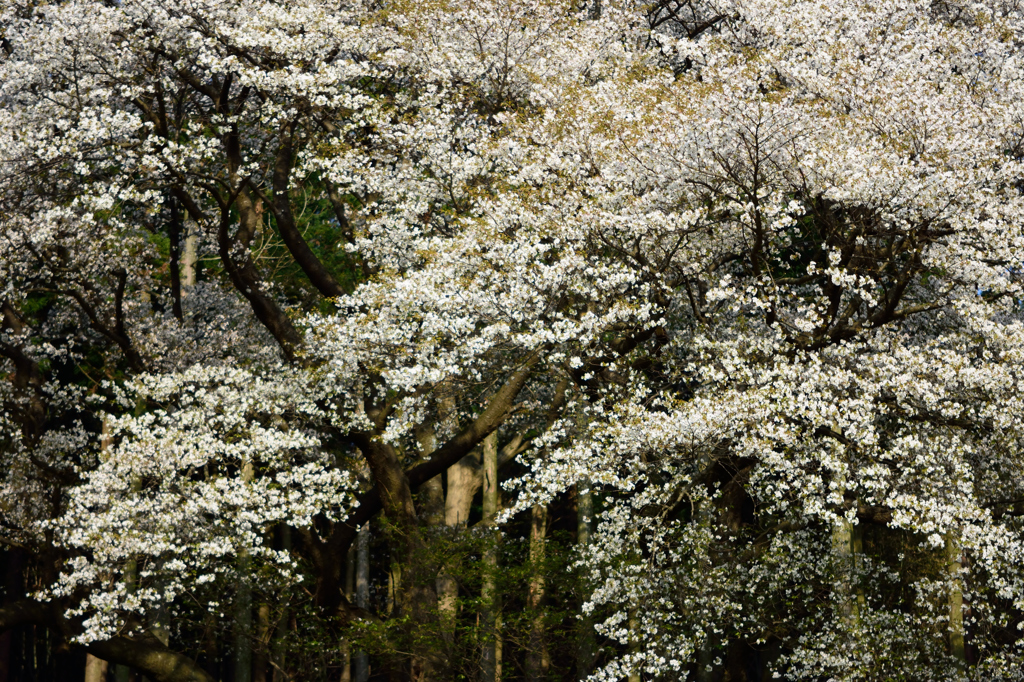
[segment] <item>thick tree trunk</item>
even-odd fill
[[[528,587],[527,604],[531,619],[530,636],[525,668],[528,682],[540,682],[545,676],[550,663],[545,638],[545,628],[543,607],[546,587],[543,565],[546,552],[546,537],[548,518],[548,508],[543,505],[535,505],[531,511],[531,529],[529,555],[532,572]]]
[[[497,432],[492,432],[483,442],[483,516],[482,523],[492,530],[492,543],[485,553],[483,560],[483,583],[481,597],[483,606],[481,615],[482,637],[483,644],[481,656],[481,682],[496,682],[500,681],[501,639],[499,630],[500,622],[500,606],[496,580],[498,569],[498,544],[500,537],[496,527],[496,519],[499,505]]]
[[[404,473],[406,482],[411,489],[417,489],[428,481],[445,472],[471,452],[492,431],[500,426],[513,406],[515,399],[526,383],[534,367],[543,356],[543,348],[539,348],[524,359],[521,366],[491,398],[485,410],[465,428],[439,447],[427,461],[418,464]],[[352,538],[353,528],[369,521],[385,508],[386,495],[382,488],[382,482],[374,480],[374,488],[358,497],[359,505],[348,520],[351,525],[339,526],[331,540],[342,547],[347,547]],[[559,383],[558,397],[550,410],[555,414],[564,397],[564,387],[568,382]],[[363,442],[367,438],[372,438],[372,434],[353,434],[354,440]]]
[[[91,654],[87,654],[85,668],[84,682],[106,682],[108,670],[108,662],[102,659],[96,657]]]
[[[367,407],[366,414],[375,424],[375,431],[350,434],[351,439],[363,454],[369,467],[375,484],[373,492],[387,520],[389,548],[392,559],[403,571],[399,603],[408,645],[407,665],[396,660],[388,667],[392,679],[431,680],[444,669],[444,659],[435,644],[422,634],[438,624],[439,606],[436,568],[428,561],[422,524],[411,491],[441,473],[456,468],[455,477],[464,472],[458,465],[476,446],[502,423],[513,406],[513,402],[539,360],[543,349],[537,349],[524,359],[523,363],[491,398],[483,412],[464,429],[435,451],[430,458],[406,471],[393,447],[379,439],[376,432],[383,428],[388,412],[382,407]],[[369,518],[363,514],[372,514],[374,506],[370,499],[360,499],[360,511],[352,520],[360,524]],[[472,497],[464,504],[456,504],[454,496],[451,508],[457,520],[467,519]],[[449,495],[466,487],[449,479]]]

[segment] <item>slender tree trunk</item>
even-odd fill
[[[250,640],[253,622],[252,613],[252,600],[251,589],[246,578],[242,578],[239,582],[236,594],[235,615],[234,627],[235,631],[234,642],[234,682],[251,682],[252,676],[252,648]],[[244,571],[248,568],[248,557],[242,557],[238,560]]]
[[[169,646],[170,636],[170,632],[168,628],[169,620],[169,615],[166,606],[162,606],[158,611],[154,622],[150,629],[150,633],[164,646]]]
[[[587,482],[582,481],[577,484],[577,544],[582,552],[590,544],[592,517],[593,513],[593,495]],[[596,648],[592,619],[589,614],[581,614],[580,636],[577,653],[577,678],[583,679],[589,676],[593,665],[595,648]]]
[[[137,564],[134,559],[130,559],[127,563],[125,571],[124,579],[127,593],[134,593],[136,589],[137,579]],[[115,682],[132,682],[135,677],[132,670],[129,666],[122,664],[118,664],[115,668]],[[141,487],[141,482],[136,478],[132,483],[132,487],[133,491],[138,491]],[[104,421],[104,443],[109,443],[106,428],[106,424]],[[101,447],[106,447],[109,445],[101,445]]]
[[[108,421],[105,417],[102,422],[101,441],[100,440],[101,452],[105,458],[111,444],[110,426]],[[121,663],[120,665],[114,665],[114,674],[115,682],[129,682],[131,674],[131,669]],[[127,584],[127,590],[132,592],[134,580],[134,562],[130,562],[126,573],[125,580]]]
[[[397,558],[404,570],[401,605],[402,629],[410,648],[401,661],[396,658],[389,671],[393,680],[402,680],[411,675],[412,680],[425,680],[445,670],[446,662],[435,644],[422,634],[439,625],[439,600],[436,569],[425,559],[426,545],[423,526],[415,505],[412,490],[443,472],[463,469],[459,465],[489,433],[499,426],[542,354],[539,349],[534,351],[491,398],[483,412],[466,427],[440,447],[429,460],[405,470],[399,455],[391,445],[377,438],[371,432],[356,432],[351,434],[352,441],[364,456],[375,482],[376,500],[388,521],[388,537],[391,556]],[[459,519],[468,517],[468,504]],[[450,492],[458,491],[461,486],[452,485]],[[405,660],[410,667],[405,671]],[[362,509],[373,509],[368,505]]]
[[[12,679],[11,662],[12,643],[13,635],[12,631],[8,630],[0,635],[0,682],[8,682]]]
[[[91,654],[87,654],[85,668],[84,682],[106,682],[108,670],[108,661],[96,657]]]
[[[417,505],[420,512],[419,517],[422,524],[431,531],[427,538],[428,542],[438,540],[438,531],[445,526],[445,498],[443,476],[439,474],[422,483],[417,494]],[[427,423],[416,428],[415,435],[419,446],[421,463],[426,463],[437,449],[438,441],[434,424]],[[444,598],[444,589],[450,589],[442,567],[435,579],[435,587],[439,600],[438,606],[442,621],[442,632],[449,645],[454,641],[454,629],[445,627],[447,623],[442,605],[447,603]],[[438,403],[438,415],[439,423],[443,424],[449,417],[453,409],[452,400],[443,398]],[[454,618],[450,621],[454,626]]]
[[[711,682],[714,678],[714,657],[715,647],[717,640],[713,633],[707,633],[706,638],[698,651],[696,677],[697,682]]]
[[[492,432],[483,442],[483,524],[492,530],[492,543],[485,553],[483,561],[482,612],[483,647],[481,656],[482,682],[497,682],[500,678],[500,634],[498,630],[500,605],[496,582],[498,567],[498,544],[500,536],[496,527],[496,519],[499,506],[497,432]]]
[[[285,653],[290,623],[290,613],[288,609],[283,609],[274,637],[274,641],[271,647],[272,665],[272,682],[286,682],[284,671],[287,663]],[[290,553],[292,546],[291,528],[283,525],[280,529],[280,546],[283,551]]]
[[[719,644],[718,636],[714,631],[714,623],[708,623],[705,627],[704,638],[697,653],[696,682],[712,682],[715,676],[714,661],[717,648]],[[710,526],[713,522],[707,501],[703,504],[698,501],[694,513],[694,521],[702,526]],[[704,557],[702,561],[703,567],[710,572],[712,565],[709,557]]]
[[[471,454],[465,457],[447,471],[447,493],[445,499],[445,524],[453,530],[466,527],[470,511],[478,482],[478,467],[475,455]],[[445,639],[449,644],[453,643],[457,613],[458,584],[455,579],[443,569],[437,578],[438,606],[442,629]]]
[[[5,596],[9,599],[18,599],[25,595],[25,582],[23,572],[26,555],[23,549],[16,547],[8,547],[4,552],[5,563],[4,580]],[[22,636],[15,639],[15,630],[9,630],[0,635],[0,682],[16,682],[18,676],[12,666],[13,653],[16,649],[21,649],[20,640],[25,636],[21,633],[17,633]]]
[[[966,663],[963,618],[963,592],[960,574],[962,566],[961,558],[962,552],[959,531],[951,530],[946,533],[946,553],[948,580],[950,584],[949,601],[949,635],[950,653],[962,663]]]
[[[528,682],[540,682],[544,677],[549,666],[549,658],[545,638],[545,630],[543,606],[546,586],[543,568],[546,546],[546,537],[548,518],[548,508],[543,505],[535,505],[531,511],[531,528],[529,557],[533,573],[528,586],[527,604],[531,619],[529,646],[526,663],[526,675]]]
[[[859,627],[863,616],[866,610],[866,596],[862,584],[861,577],[863,573],[863,536],[864,526],[860,522],[851,527],[851,545],[853,574],[852,579],[854,594],[854,600],[853,604],[855,623]]]
[[[630,634],[631,632],[630,651],[635,654],[641,643],[637,635],[638,627],[635,611],[631,610],[628,617],[629,629]],[[634,667],[629,674],[627,678],[628,682],[641,682],[641,677],[638,669]]]
[[[235,682],[252,682],[252,647],[251,638],[253,621],[252,612],[252,594],[249,579],[250,558],[247,552],[243,550],[238,557],[238,566],[240,574],[240,579],[237,586],[234,624],[235,634],[234,649],[235,653],[234,678]],[[242,479],[245,484],[251,482],[254,474],[252,462],[244,461],[242,468]]]
[[[210,674],[217,679],[226,679],[226,673],[222,653],[220,639],[218,635],[216,620],[212,614],[207,614],[205,618],[203,637],[203,648],[209,661],[208,665]]]
[[[257,610],[257,638],[260,645],[253,657],[253,682],[269,682],[269,662],[267,653],[272,636],[270,620],[270,606],[265,603],[260,603]]]
[[[184,247],[182,255],[182,261],[181,284],[189,289],[195,286],[197,279],[198,243],[197,235],[190,230],[186,230],[187,235],[184,241]],[[188,294],[187,288],[182,294],[183,299]]]
[[[853,556],[852,554],[853,524],[844,518],[839,521],[832,531],[832,542],[833,554],[836,567],[835,582],[833,589],[833,596],[836,606],[836,612],[848,630],[855,616],[855,602],[852,591]]]
[[[447,473],[448,487],[445,503],[445,522],[449,527],[466,526],[476,489],[479,484],[479,468],[477,455],[469,454],[449,469]]]
[[[179,320],[183,318],[181,300],[182,299],[180,261],[182,226],[182,219],[176,197],[169,198],[170,210],[169,241],[169,268],[171,284],[172,313]]]
[[[437,533],[445,524],[445,499],[442,475],[439,474],[424,482],[417,491],[417,505],[420,512],[419,516],[421,524],[432,531],[425,538],[429,542],[437,542]],[[420,462],[426,462],[437,449],[438,443],[434,424],[426,424],[418,427],[415,433],[420,452]],[[443,589],[447,587],[443,570],[434,578],[436,591],[439,596],[439,609],[442,619],[445,624],[444,611],[440,609],[443,598]],[[443,420],[451,410],[450,401],[442,400],[439,406],[439,417]],[[454,633],[452,629],[444,628],[443,632],[449,644],[454,640]]]
[[[354,589],[356,606],[363,609],[369,609],[369,558],[370,530],[368,522],[360,528],[357,534]],[[353,658],[353,682],[368,682],[369,676],[369,662],[367,653],[363,651],[357,651]]]
[[[355,604],[355,595],[354,591],[356,568],[356,543],[353,543],[349,548],[346,555],[345,588],[344,590],[346,598],[350,603]],[[352,668],[353,658],[350,641],[346,638],[342,643],[342,661],[343,667],[341,677],[341,682],[352,682],[353,676],[353,672]]]
[[[402,591],[402,580],[403,566],[397,559],[393,559],[389,567],[388,578],[388,602],[384,613],[389,617],[393,617],[399,613],[401,609]]]
[[[424,524],[431,527],[439,527],[445,520],[445,505],[442,476],[438,475],[430,479],[421,485],[418,492],[421,512],[420,516]],[[428,425],[416,429],[416,436],[420,449],[421,459],[425,461],[437,448],[437,437],[433,426]]]
[[[170,632],[169,628],[170,620],[170,615],[166,604],[161,604],[157,610],[152,624],[148,631],[162,644],[168,648],[170,641]],[[160,581],[158,589],[162,589],[164,581]]]
[[[12,679],[11,670],[12,632],[9,630],[0,635],[0,682],[8,682]]]

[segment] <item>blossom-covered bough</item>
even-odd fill
[[[592,587],[585,605],[606,645],[596,679],[737,679],[752,653],[786,679],[1018,679],[1024,602],[1022,335],[1022,15],[1013,3],[736,1],[647,3],[526,1],[337,3],[234,0],[33,3],[3,0],[0,4],[0,352],[7,381],[0,388],[1,538],[39,573],[38,590],[5,597],[0,626],[45,625],[72,644],[161,680],[209,679],[185,638],[208,619],[250,619],[253,595],[272,605],[305,590],[317,619],[339,640],[353,622],[378,618],[344,596],[345,558],[362,523],[381,520],[391,563],[403,567],[390,617],[409,637],[382,659],[392,679],[446,679],[446,656],[410,633],[438,621],[438,566],[422,560],[441,477],[496,432],[506,470],[520,462],[506,516],[588,487],[602,500],[593,537],[577,559]]]

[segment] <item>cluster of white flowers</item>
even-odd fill
[[[623,652],[596,679],[635,673],[674,680],[721,662],[736,641],[763,647],[789,679],[967,679],[1019,679],[1024,655],[1015,626],[1024,607],[1024,295],[1024,82],[1022,9],[1010,2],[744,0],[679,3],[454,0],[396,3],[238,0],[0,1],[0,300],[4,308],[0,431],[4,452],[0,508],[8,541],[57,547],[66,556],[58,581],[40,593],[85,623],[81,641],[100,639],[262,562],[290,581],[295,558],[266,543],[275,523],[305,529],[347,518],[359,488],[346,433],[393,447],[401,464],[419,461],[415,433],[429,423],[442,443],[479,417],[521,371],[529,375],[499,414],[502,438],[529,442],[510,515],[584,484],[604,500],[593,539],[579,559],[595,588],[585,608]],[[348,288],[318,271],[292,216],[319,201],[337,240],[323,249],[360,271]],[[274,286],[282,268],[257,239],[275,229],[325,302]],[[170,295],[165,291],[169,262],[187,237],[209,273]]]
[[[288,553],[273,549],[269,532],[275,524],[286,523],[299,528],[311,527],[317,514],[329,520],[344,519],[355,504],[356,476],[339,468],[309,425],[320,415],[301,385],[302,377],[286,370],[261,375],[240,369],[195,366],[184,372],[139,377],[120,394],[124,406],[139,406],[136,416],[106,417],[108,445],[99,454],[99,464],[84,475],[84,481],[68,491],[64,514],[46,524],[58,545],[74,553],[58,583],[39,596],[44,599],[86,593],[70,613],[88,615],[80,642],[112,636],[134,615],[144,624],[165,606],[207,584],[207,591],[250,579],[245,571],[256,572],[260,565],[272,565],[286,584],[297,564]]]

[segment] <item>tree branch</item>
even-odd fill
[[[312,251],[296,226],[290,203],[289,188],[294,152],[291,134],[282,133],[281,144],[276,156],[272,182],[273,197],[269,203],[274,214],[281,237],[292,256],[311,282],[323,296],[330,298],[339,297],[345,293],[334,277]]]
[[[111,662],[126,665],[141,671],[148,677],[156,682],[215,682],[214,678],[201,668],[191,658],[165,647],[157,641],[139,640],[126,637],[115,637],[105,641],[94,642],[86,647],[87,651],[97,657]]]

